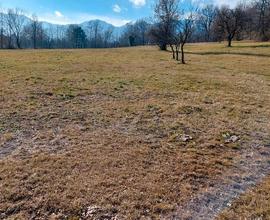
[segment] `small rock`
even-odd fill
[[[234,135],[229,137],[225,140],[225,143],[233,143],[237,142],[240,138],[238,136]]]
[[[87,218],[90,217],[91,217],[96,214],[100,211],[100,208],[96,206],[89,206],[86,211],[83,217]]]
[[[190,136],[188,135],[183,135],[182,134],[181,139],[183,142],[188,142],[189,141],[194,139]]]

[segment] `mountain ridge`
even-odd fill
[[[129,23],[126,24],[121,26],[115,26],[103,20],[99,19],[93,19],[95,20],[90,20],[82,22],[78,24],[57,24],[45,21],[39,21],[42,25],[45,30],[53,32],[57,30],[57,29],[61,29],[64,31],[66,31],[69,26],[72,25],[77,25],[81,27],[85,32],[87,34],[88,31],[89,33],[89,26],[94,25],[95,22],[98,22],[99,28],[100,31],[104,31],[112,30],[113,34],[111,34],[115,37],[119,37],[122,34]],[[19,15],[25,20],[25,24],[23,25],[27,25],[31,23],[32,19],[32,18],[29,17],[24,15]],[[8,15],[3,13],[4,17]]]

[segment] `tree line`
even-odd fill
[[[187,42],[216,42],[226,40],[228,43],[228,47],[232,47],[232,40],[245,40],[243,39],[253,40],[268,41],[270,38],[270,0],[255,0],[247,4],[239,3],[234,9],[227,6],[218,7],[211,4],[200,7],[193,4],[187,5],[178,0],[158,0],[155,6],[154,12],[155,16],[155,22],[153,26],[150,30],[150,34],[154,40],[159,46],[161,50],[166,50],[169,45],[173,59],[180,60],[180,56],[183,64],[185,63],[184,51],[184,47]]]
[[[239,3],[236,7],[232,8],[225,6],[218,7],[214,5],[210,4],[199,7],[190,1],[190,5],[184,4],[179,0],[157,0],[154,9],[154,15],[152,19],[141,19],[134,23],[127,24],[121,33],[116,34],[113,26],[104,29],[100,21],[94,21],[88,22],[86,26],[74,25],[62,26],[64,25],[44,25],[44,23],[39,21],[38,17],[34,14],[30,19],[25,16],[22,10],[18,9],[9,9],[4,12],[0,12],[0,48],[88,48],[102,48],[156,44],[160,47],[161,50],[165,50],[169,47],[172,52],[172,57],[185,63],[184,50],[184,46],[189,42],[215,42],[227,40],[229,48],[232,44],[232,41],[245,39],[267,41],[270,39],[270,0],[255,0],[247,4]]]
[[[75,24],[67,25],[56,25],[40,22],[36,15],[32,15],[31,18],[25,16],[23,10],[17,8],[15,9],[8,9],[6,12],[0,11],[0,48],[2,49],[43,48],[104,48],[143,45],[150,44],[150,38],[148,34],[150,26],[151,24],[142,19],[134,23],[127,24],[121,33],[115,33],[115,27],[108,25],[104,28],[104,24],[101,20],[90,21],[84,24],[84,27]]]

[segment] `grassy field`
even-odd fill
[[[270,180],[269,178],[255,188],[248,192],[242,196],[237,200],[235,202],[231,208],[227,210],[223,211],[225,212],[220,215],[220,220],[242,219],[265,219],[269,220],[270,218]]]
[[[243,152],[253,144],[266,145],[270,143],[270,72],[269,68],[270,52],[270,44],[252,43],[235,43],[233,48],[227,48],[222,44],[192,44],[187,47],[187,65],[182,65],[172,60],[169,53],[159,51],[154,47],[145,47],[102,50],[44,50],[0,51],[0,218],[15,219],[66,219],[134,219],[161,218],[169,215],[192,198],[225,178],[224,173],[234,170]],[[251,202],[250,195],[244,197],[223,214],[222,219],[245,210],[251,216],[261,216],[261,210],[247,208],[252,206],[246,203],[268,199],[270,195],[262,196],[259,188],[252,196]],[[266,202],[263,208],[269,216],[270,204]]]

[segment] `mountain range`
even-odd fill
[[[89,31],[89,26],[94,26],[94,24],[98,22],[99,28],[100,30],[104,32],[108,30],[112,30],[113,32],[113,37],[119,37],[125,30],[128,24],[121,26],[115,26],[104,21],[96,19],[97,20],[92,20],[83,22],[79,24],[75,24],[81,27],[87,34]],[[60,29],[65,32],[70,24],[65,25],[55,24],[43,21],[41,21],[42,25],[44,29],[51,32],[55,32]],[[25,21],[25,25],[30,24],[32,20],[31,18],[27,17],[28,16],[21,15],[21,16]],[[3,17],[5,17],[8,15],[4,14],[3,13]]]
[[[128,24],[121,26],[115,26],[104,21],[96,19],[97,20],[93,20],[82,22],[84,23],[76,24],[76,25],[80,26],[87,34],[89,31],[89,27],[93,26],[98,22],[99,27],[100,31],[104,31],[111,30],[113,31],[113,36],[115,37],[119,37],[125,30]],[[47,22],[41,22],[43,26],[44,29],[49,30],[55,30],[58,28],[62,28],[63,30],[67,30],[67,29],[70,24],[64,25],[54,24]],[[28,22],[31,22],[31,19],[28,18]]]

